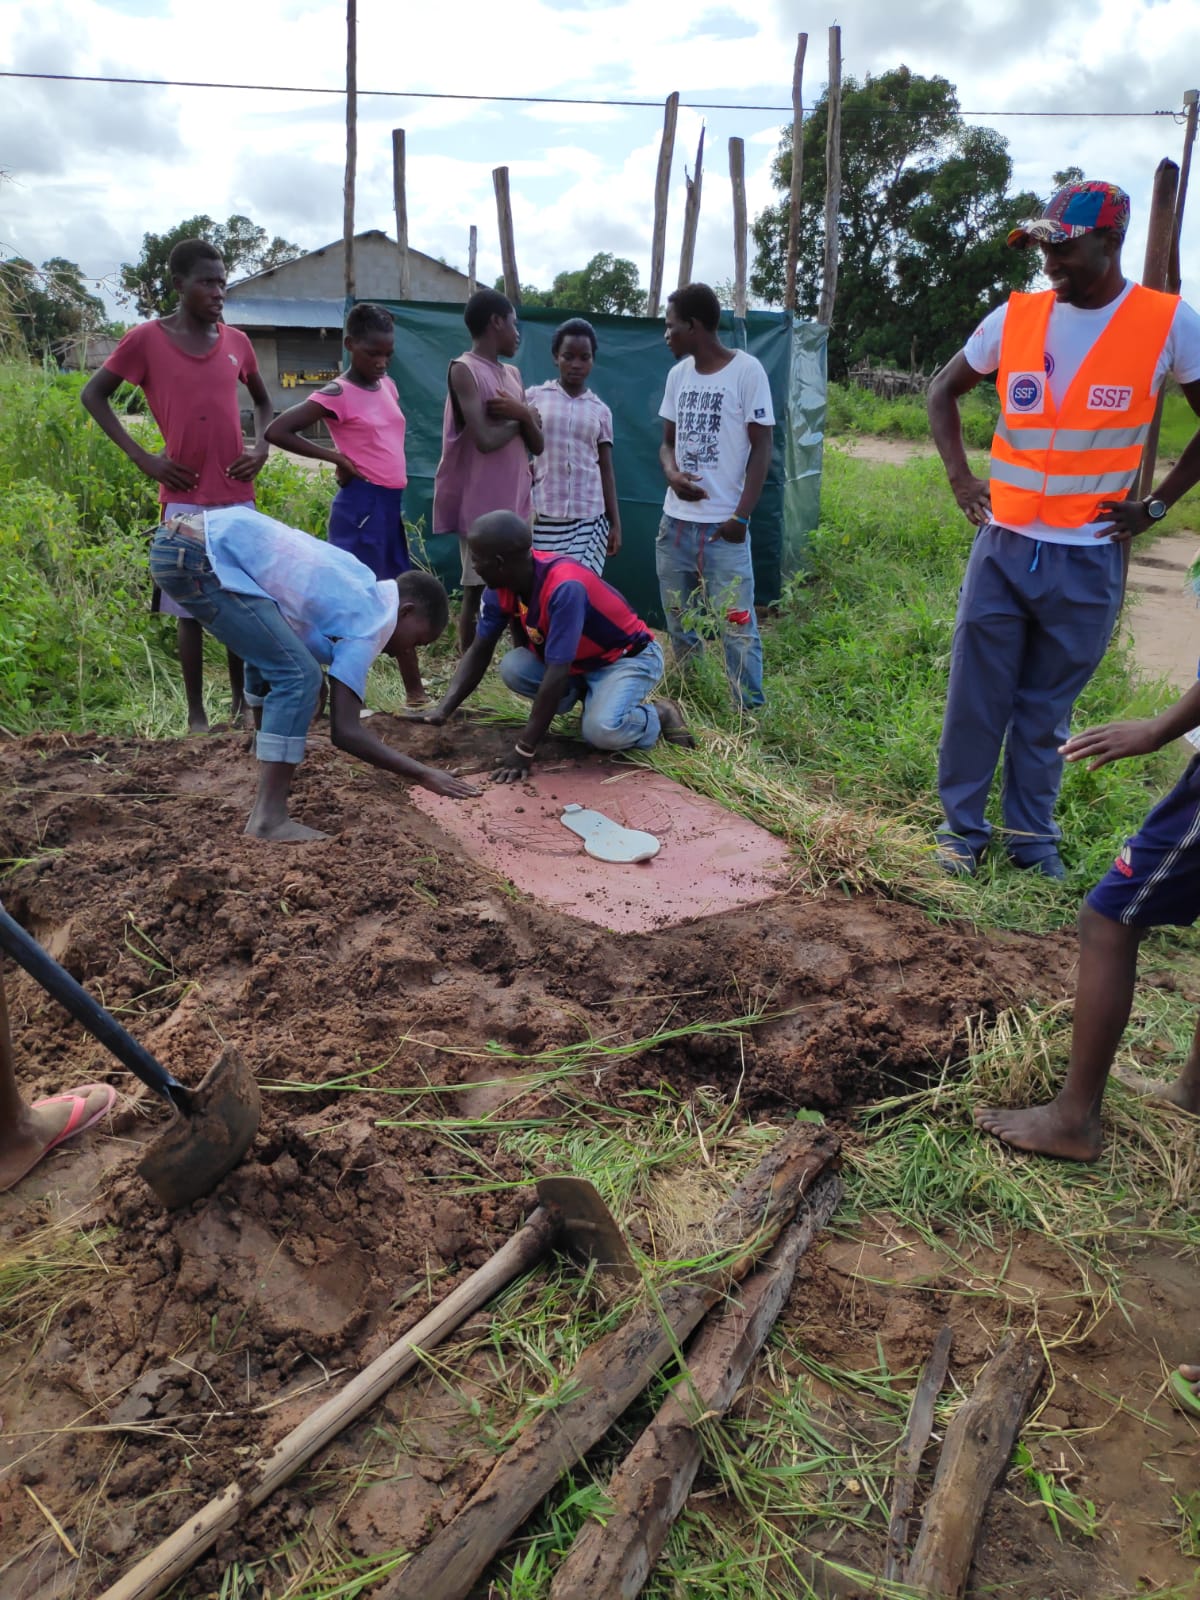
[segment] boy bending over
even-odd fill
[[[530,526],[514,513],[495,511],[479,518],[468,533],[469,558],[486,586],[476,634],[440,703],[414,717],[437,725],[445,721],[481,682],[500,639],[512,623],[526,643],[503,656],[498,670],[508,689],[533,702],[526,726],[514,745],[513,756],[492,774],[500,782],[515,782],[527,776],[538,745],[553,719],[582,701],[582,735],[587,743],[605,750],[652,747],[660,738],[683,746],[694,744],[677,706],[669,700],[649,698],[663,675],[663,654],[654,636],[617,591],[586,568],[567,558],[533,551]]]
[[[252,510],[238,507],[180,517],[158,528],[151,547],[150,570],[159,587],[245,662],[245,696],[258,728],[259,791],[244,832],[271,841],[303,842],[326,836],[289,817],[288,799],[295,770],[304,755],[308,728],[317,707],[324,665],[330,676],[331,737],[335,746],[372,765],[414,779],[437,793],[459,797],[479,792],[450,773],[431,768],[390,748],[360,720],[369,665],[383,652],[398,660],[404,651],[433,642],[447,626],[448,604],[444,590],[432,575],[415,570],[382,582],[352,554]]]

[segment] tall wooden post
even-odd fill
[[[1156,169],[1150,210],[1142,281],[1144,287],[1163,291],[1167,285],[1175,233],[1175,221],[1180,168],[1171,159],[1163,158]],[[1147,498],[1153,485],[1162,410],[1162,391],[1145,445],[1137,482],[1131,498]],[[1124,546],[1127,563],[1130,547],[1127,542]]]
[[[808,35],[802,32],[798,37],[794,68],[792,92],[793,119],[792,132],[792,164],[789,197],[788,233],[783,305],[786,310],[795,311],[803,163],[803,133],[802,80]]]
[[[356,0],[347,0],[346,135],[346,155],[344,189],[344,291],[347,298],[354,299],[355,293],[354,233],[357,138],[356,102],[357,98],[356,75],[357,42],[356,35]]]
[[[823,278],[817,320],[826,326],[831,325],[836,297],[839,248],[838,222],[841,190],[841,61],[840,26],[834,25],[829,28],[829,70],[826,195],[824,217],[824,249]]]
[[[744,141],[737,136],[729,139],[729,161],[733,200],[734,236],[734,313],[737,318],[745,318],[747,306],[747,213],[744,164]]]
[[[409,250],[406,190],[406,151],[405,130],[395,128],[392,133],[394,205],[399,262],[399,300],[404,301],[411,299],[411,272]]]
[[[520,285],[515,254],[515,244],[509,184],[508,167],[498,167],[492,171],[497,204],[499,233],[505,293],[515,306],[520,301]]]
[[[648,317],[657,317],[663,279],[666,229],[670,176],[672,164],[679,99],[679,92],[673,92],[666,100],[664,110],[664,124],[656,176],[653,230],[649,287],[645,312]]]
[[[468,265],[468,296],[474,295],[477,288],[477,240],[478,236],[477,225],[471,224],[469,230]]]
[[[688,177],[685,167],[686,197],[678,282],[678,287],[682,287],[691,282],[701,200],[705,130],[702,124],[698,143],[694,176]]]
[[[1178,294],[1181,288],[1180,243],[1193,148],[1196,141],[1198,113],[1200,109],[1200,90],[1192,89],[1185,91],[1183,99],[1186,117],[1184,142],[1178,182],[1171,256],[1167,286],[1169,292]]]

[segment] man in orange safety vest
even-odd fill
[[[953,873],[974,874],[991,840],[985,809],[1002,746],[1006,745],[1001,806],[1005,847],[1012,864],[1057,879],[1065,876],[1054,817],[1072,708],[1105,652],[1121,604],[1126,542],[1153,526],[1200,477],[1200,445],[1195,442],[1146,500],[1130,500],[1162,382],[1171,373],[1200,416],[1200,317],[1177,298],[1126,281],[1120,253],[1129,220],[1129,196],[1110,182],[1084,181],[1059,189],[1041,217],[1024,222],[1009,234],[1010,247],[1040,246],[1050,289],[1015,295],[988,315],[935,379],[929,393],[930,427],[958,504],[978,530],[966,571],[953,636],[947,702],[939,751],[939,792],[945,819],[938,833],[940,863]],[[964,449],[958,401],[993,372],[1001,406],[987,481],[974,476]]]

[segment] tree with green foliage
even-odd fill
[[[163,234],[146,233],[143,238],[141,255],[137,262],[121,264],[121,280],[125,291],[134,297],[141,317],[163,316],[175,307],[177,299],[168,266],[171,249],[184,239],[203,238],[213,243],[223,256],[230,277],[250,275],[298,258],[305,253],[300,247],[278,236],[269,239],[266,230],[241,214],[231,215],[224,224],[216,223],[205,214],[186,219]]]
[[[609,252],[596,253],[584,268],[558,273],[550,290],[542,291],[533,286],[522,285],[520,302],[523,307],[550,307],[587,314],[638,314],[644,305],[646,292],[640,287],[638,269],[634,263],[624,258],[616,258]],[[503,278],[496,280],[495,288],[504,292]]]
[[[67,345],[82,334],[105,332],[106,313],[103,301],[87,288],[80,265],[57,256],[44,262],[40,268],[22,257],[0,262],[0,298],[5,312],[0,321],[16,330],[29,354],[38,361],[58,361]]]
[[[829,357],[831,374],[839,375],[863,357],[901,366],[940,364],[960,347],[979,317],[1014,291],[1027,288],[1040,264],[1036,251],[1008,250],[1005,236],[1016,222],[1040,210],[1041,200],[1030,192],[1010,193],[1012,165],[1005,139],[992,129],[962,125],[956,89],[944,78],[919,76],[903,66],[874,77],[844,79],[842,113],[842,193],[839,220],[839,272]],[[797,310],[815,316],[822,278],[828,91],[812,107],[804,122]],[[750,289],[772,304],[782,301],[792,160],[792,129],[785,127],[771,175],[785,199],[762,212],[752,225],[756,251]]]

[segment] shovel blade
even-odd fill
[[[261,1102],[257,1081],[236,1050],[227,1045],[191,1098],[193,1110],[191,1117],[177,1116],[163,1133],[149,1146],[138,1165],[139,1174],[167,1209],[178,1209],[205,1195],[241,1160],[255,1138],[261,1118]]]
[[[641,1276],[619,1226],[602,1198],[590,1181],[574,1176],[558,1176],[539,1179],[536,1186],[539,1201],[560,1223],[562,1241],[577,1259],[594,1262],[598,1271],[629,1284],[639,1284]]]

